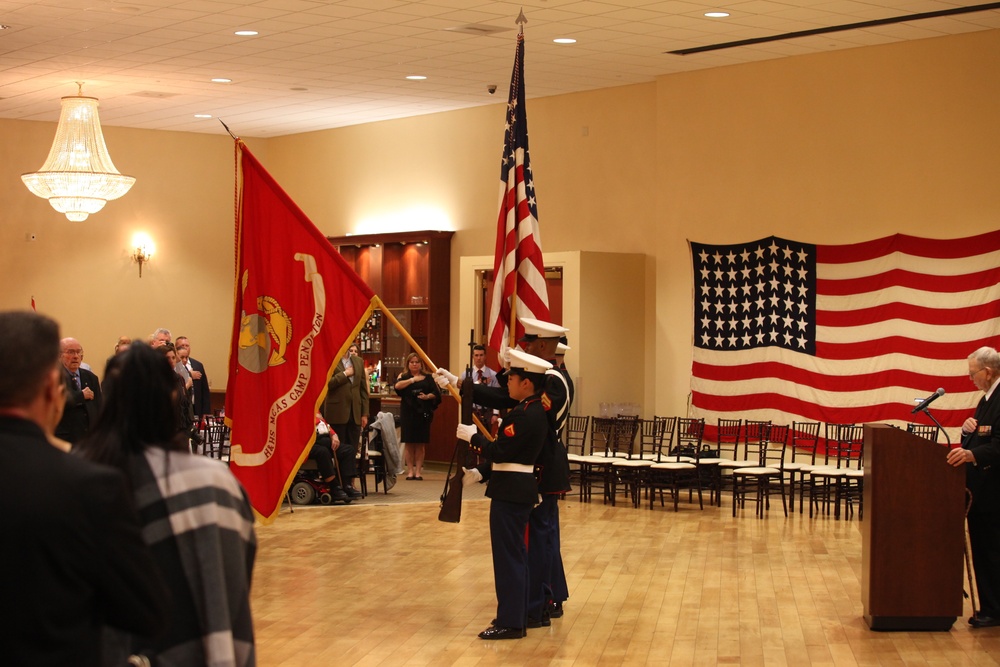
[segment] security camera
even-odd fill
[[[495,93],[497,89],[497,85],[495,84],[490,84],[492,85],[488,85],[487,89],[489,94],[491,95],[495,94]]]

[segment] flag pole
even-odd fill
[[[517,336],[516,332],[517,320],[516,308],[517,304],[517,279],[519,266],[514,266],[514,283],[513,290],[511,294],[511,302],[509,327],[508,336],[508,348],[513,350],[517,343]],[[523,35],[524,24],[528,22],[521,7],[515,22],[519,27],[519,35]],[[501,363],[503,363],[505,368],[509,368],[509,363],[501,358]]]
[[[430,371],[432,375],[438,370],[437,366],[432,362],[424,351],[405,328],[385,305],[377,295],[372,298],[373,305],[379,309],[413,349]],[[449,383],[445,388],[456,401],[461,405],[461,397],[457,389]],[[479,428],[482,433],[492,440],[492,437],[490,432],[474,414],[473,420]]]

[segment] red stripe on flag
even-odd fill
[[[817,278],[816,285],[817,293],[832,296],[846,296],[877,291],[891,287],[903,287],[926,292],[947,293],[956,293],[992,287],[1000,282],[1000,267],[992,269],[963,275],[930,275],[898,269],[875,275],[849,279],[831,279]]]
[[[1000,230],[959,239],[927,239],[900,234],[855,244],[816,246],[817,263],[843,264],[859,262],[885,256],[893,252],[897,252],[920,257],[943,259],[959,259],[1000,249]]]
[[[901,303],[892,303],[880,306],[849,311],[817,311],[816,322],[817,326],[842,327],[852,327],[895,319],[932,325],[946,324],[951,325],[971,324],[994,318],[1000,317],[1000,299],[987,303],[974,305],[966,308],[945,309],[924,307]]]

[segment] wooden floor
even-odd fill
[[[495,603],[487,522],[488,500],[466,500],[460,525],[437,522],[437,503],[312,507],[283,512],[272,526],[258,526],[259,548],[252,593],[259,666],[413,665],[717,665],[1000,665],[1000,629],[971,630],[961,618],[948,633],[878,633],[868,630],[860,616],[861,539],[857,517],[845,522],[796,514],[785,520],[778,506],[762,521],[751,513],[732,519],[730,505],[699,511],[696,505],[652,510],[567,500],[561,507],[564,560],[571,592],[564,617],[515,641],[485,642],[475,636],[494,618]]]

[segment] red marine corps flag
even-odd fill
[[[237,224],[237,251],[235,300],[226,401],[226,419],[231,427],[231,470],[244,486],[260,519],[267,524],[275,517],[296,469],[306,456],[315,438],[314,416],[326,394],[327,383],[344,351],[378,299],[240,141],[242,188]]]
[[[528,317],[548,321],[550,317],[533,179],[529,157],[523,70],[524,43],[523,30],[518,35],[507,110],[504,152],[502,160],[500,198],[494,265],[494,283],[488,326],[489,346],[499,352],[509,338],[512,318]],[[515,320],[516,339],[524,332]],[[523,13],[517,21],[523,23]]]

